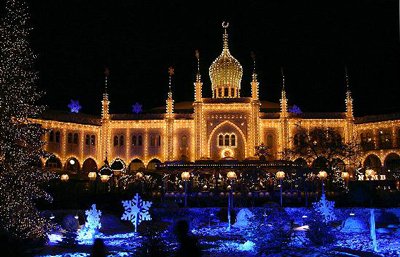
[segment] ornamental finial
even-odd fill
[[[172,98],[172,92],[171,87],[172,81],[172,77],[174,74],[174,69],[171,65],[168,69],[169,79],[169,88],[168,97],[171,98]]]
[[[197,60],[197,67],[196,82],[200,82],[201,81],[200,66],[200,57],[199,50],[196,49],[195,52],[195,56]]]
[[[106,67],[104,71],[105,79],[105,92],[103,93],[107,93],[108,80],[109,74],[110,76],[110,71],[108,67]]]
[[[228,38],[227,29],[229,26],[229,22],[223,21],[222,24],[223,30],[224,28],[223,42],[223,46],[224,50],[228,50]]]
[[[285,91],[285,77],[283,69],[283,67],[281,67],[281,71],[282,81],[282,91]]]
[[[350,87],[349,83],[349,79],[347,65],[345,65],[345,77],[346,83],[347,91],[349,91],[349,85]]]

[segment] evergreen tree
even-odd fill
[[[0,24],[0,227],[1,231],[14,239],[24,239],[35,240],[44,238],[51,224],[41,216],[35,205],[35,200],[42,199],[51,200],[51,197],[39,187],[49,179],[49,175],[41,171],[37,164],[45,153],[41,150],[43,143],[41,139],[44,133],[43,127],[31,121],[43,111],[43,107],[35,104],[42,94],[35,85],[38,79],[38,75],[33,66],[36,57],[29,45],[28,39],[31,29],[28,25],[29,18],[28,5],[22,0],[6,0],[2,18]]]

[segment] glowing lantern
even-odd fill
[[[92,171],[93,172],[89,172],[88,175],[89,180],[93,181],[96,180],[97,174],[96,172]]]
[[[276,178],[280,180],[284,179],[285,175],[286,174],[282,171],[278,171],[276,174]]]
[[[69,179],[69,175],[67,174],[62,174],[60,178],[62,180],[60,181],[67,182]]]
[[[237,179],[237,176],[235,172],[234,171],[230,171],[227,173],[227,177],[229,180],[233,180],[232,181]]]
[[[188,172],[182,172],[181,177],[183,181],[189,181],[190,179],[190,173]]]
[[[318,177],[322,180],[325,180],[326,179],[328,174],[327,173],[326,171],[321,171],[318,173]]]
[[[110,177],[109,175],[101,175],[100,178],[102,182],[108,182],[108,181]]]

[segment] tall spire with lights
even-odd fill
[[[195,97],[194,95],[195,102],[201,102],[202,100],[202,86],[203,84],[201,80],[200,67],[200,57],[198,49],[197,51],[196,49],[195,54],[197,61],[197,67],[196,80],[194,84],[195,88]]]
[[[174,109],[173,111],[174,105],[174,101],[172,95],[172,77],[174,74],[174,69],[173,67],[169,67],[168,71],[169,75],[169,86],[168,97],[166,101],[166,112],[168,117],[172,116]]]
[[[283,68],[281,68],[282,82],[282,87],[280,103],[280,107],[281,117],[284,118],[288,117],[288,107],[287,103],[288,101],[286,96],[285,85],[285,78],[283,70]]]
[[[254,52],[251,52],[251,56],[253,60],[253,71],[252,75],[251,90],[252,99],[254,100],[258,100],[259,98],[259,82],[257,81],[256,66],[256,58]]]
[[[110,74],[110,72],[108,68],[105,68],[104,75],[105,75],[105,79],[104,86],[105,86],[103,95],[102,104],[102,119],[109,119],[109,106],[110,102],[108,98],[108,94],[107,90],[108,84],[108,78]]]
[[[347,66],[345,66],[345,71],[346,89],[346,97],[345,101],[346,107],[346,118],[349,119],[353,120],[354,119],[353,112],[353,100],[351,94],[349,82],[349,78],[348,73]]]

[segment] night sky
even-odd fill
[[[203,82],[203,96],[211,97],[211,89],[208,70],[211,63],[222,51],[222,33],[221,22],[227,20],[231,24],[228,30],[231,54],[243,65],[242,96],[250,96],[250,78],[252,70],[251,50],[255,52],[257,60],[257,71],[260,84],[260,99],[278,102],[281,86],[280,66],[284,68],[289,104],[296,104],[304,111],[316,112],[329,111],[344,111],[345,82],[343,66],[348,65],[356,115],[400,112],[400,77],[399,16],[398,0],[334,1],[288,1],[284,0],[254,1],[153,1],[111,0],[105,1],[49,0],[31,1],[32,46],[39,56],[37,68],[40,73],[40,87],[47,92],[42,101],[51,109],[66,111],[70,99],[79,100],[83,107],[82,112],[99,115],[101,110],[100,100],[103,92],[104,68],[109,67],[111,73],[109,89],[112,113],[130,113],[132,103],[141,102],[145,110],[164,105],[168,87],[168,66],[174,66],[173,90],[175,101],[193,101],[193,84],[196,68],[195,50],[199,48]]]

